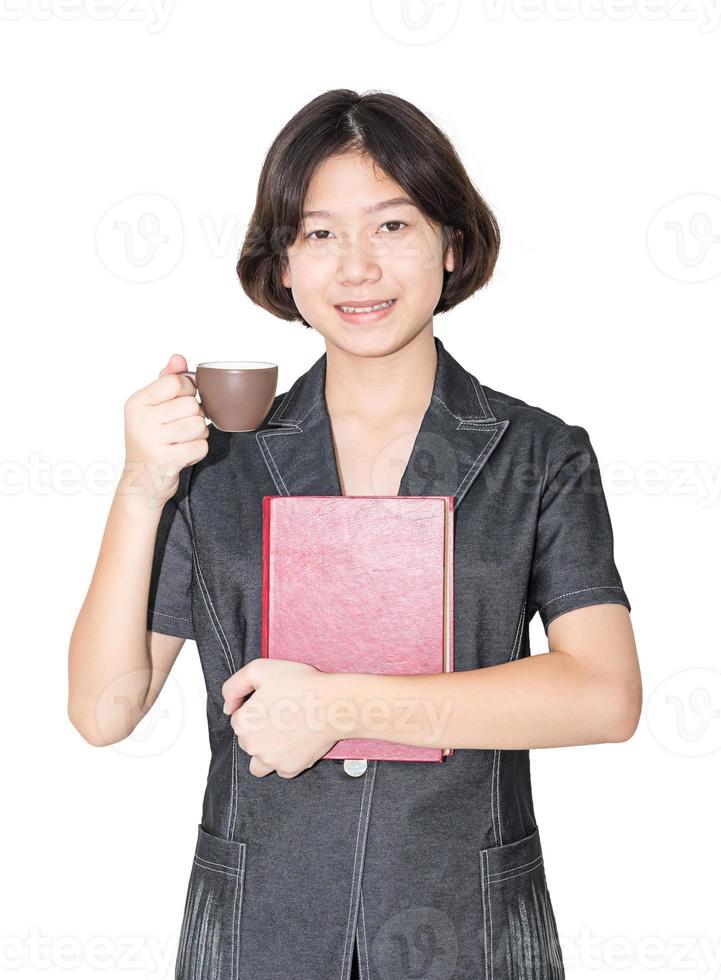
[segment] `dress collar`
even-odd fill
[[[456,509],[510,425],[510,420],[498,420],[491,411],[483,386],[450,355],[439,338],[434,337],[437,354],[436,370],[430,403],[425,413],[397,494],[415,496],[454,495]],[[290,388],[263,428],[256,433],[257,443],[279,495],[341,495],[331,424],[325,399],[325,384],[327,357],[325,352]]]

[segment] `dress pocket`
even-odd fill
[[[513,842],[480,851],[480,879],[483,926],[481,930],[482,965],[481,976],[488,980],[564,980],[565,974],[556,922],[546,882],[539,831],[537,827],[530,835]]]
[[[211,835],[198,825],[197,842],[188,886],[179,942],[175,978],[181,980],[236,980],[239,974],[240,928],[245,864],[246,844],[228,840]]]

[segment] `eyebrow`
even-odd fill
[[[415,203],[410,198],[401,196],[375,203],[366,207],[361,208],[361,213],[373,213],[391,207],[402,205],[408,205],[416,207]],[[322,210],[311,210],[302,212],[302,218],[313,217],[333,217],[333,212]]]

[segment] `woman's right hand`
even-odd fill
[[[188,370],[185,358],[175,353],[153,382],[130,395],[125,404],[125,465],[119,491],[149,506],[161,507],[178,489],[180,470],[201,460],[208,452],[208,426],[195,394],[195,386],[192,380],[179,372]]]

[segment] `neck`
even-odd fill
[[[405,416],[416,416],[424,413],[430,402],[436,373],[437,357],[431,322],[402,347],[387,354],[375,357],[352,354],[326,340],[326,365],[325,396],[329,415],[335,419],[380,426],[390,424]]]

